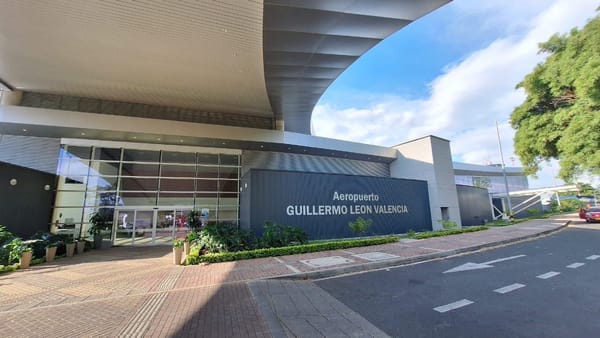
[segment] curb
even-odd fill
[[[569,220],[562,225],[555,228],[546,230],[530,235],[483,244],[457,249],[429,254],[407,258],[399,258],[376,262],[371,262],[353,265],[344,267],[306,272],[272,277],[264,279],[306,280],[310,280],[327,278],[342,275],[381,269],[384,268],[402,266],[420,262],[449,257],[469,252],[473,252],[485,249],[503,246],[510,243],[514,243],[528,240],[547,235],[562,230],[568,226],[571,221]]]

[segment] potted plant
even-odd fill
[[[78,254],[82,254],[84,252],[86,243],[86,240],[82,237],[77,240],[77,245],[76,243],[77,248],[77,252]]]
[[[66,251],[66,256],[69,257],[73,256],[75,249],[76,244],[73,239],[72,237],[68,237],[65,239]]]
[[[46,262],[52,262],[54,259],[56,254],[57,248],[57,244],[56,242],[52,242],[48,244],[47,244],[45,250],[46,248],[46,252],[45,256]]]
[[[173,243],[173,252],[174,264],[177,265],[181,265],[182,256],[183,250],[183,245],[184,245],[182,240],[175,240]]]
[[[99,212],[96,212],[90,217],[89,221],[91,225],[88,230],[89,234],[93,236],[94,240],[94,249],[101,249],[102,245],[102,231],[107,229],[109,225],[108,217]]]
[[[195,231],[191,231],[186,235],[184,243],[184,249],[185,255],[189,255],[190,250],[191,246],[199,237],[198,233]]]
[[[9,250],[9,263],[18,260],[19,262],[20,268],[24,269],[29,267],[31,262],[33,252],[31,247],[24,243],[21,238],[14,238],[7,246]]]

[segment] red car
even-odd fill
[[[595,222],[596,221],[600,221],[600,207],[592,207],[587,210],[585,214],[585,218],[587,223]]]

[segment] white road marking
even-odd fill
[[[484,264],[487,265],[499,262],[510,260],[523,257],[527,256],[523,254],[521,254],[523,255],[519,255],[503,258],[494,260],[482,263],[480,264]]]
[[[574,269],[582,266],[586,264],[585,263],[581,263],[577,262],[579,263],[574,263],[566,266],[567,268],[571,268]]]
[[[277,257],[273,257],[276,261],[284,265],[293,272],[296,273],[301,273],[302,271],[290,265],[285,263],[285,261]]]
[[[515,290],[526,286],[526,285],[518,283],[515,283],[495,290],[493,291],[502,294],[504,294]]]
[[[288,264],[285,264],[285,266],[295,273],[301,273],[302,271]]]
[[[600,255],[592,255],[586,258],[588,260],[595,260],[599,258],[600,258]]]
[[[443,272],[444,273],[458,272],[472,270],[488,268],[495,267],[491,264],[500,262],[514,259],[519,258],[526,256],[527,255],[517,255],[515,256],[507,257],[481,263],[475,263],[469,262]]]
[[[536,278],[545,279],[551,278],[560,274],[559,272],[550,271],[550,272],[540,275],[536,276],[538,277]]]
[[[466,299],[461,299],[463,300],[458,301],[434,308],[435,311],[442,313],[463,307],[475,303],[471,301]]]

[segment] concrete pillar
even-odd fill
[[[428,136],[423,138],[401,144],[394,147],[398,152],[398,159],[390,164],[390,171],[391,177],[400,178],[424,180],[428,182],[432,224],[434,230],[442,229],[441,219],[449,219],[461,227],[461,220],[451,155],[449,141],[433,136]]]
[[[23,92],[19,90],[15,90],[11,91],[3,90],[5,91],[0,91],[1,98],[0,99],[0,105],[12,105],[16,106],[20,105],[22,97]]]
[[[285,130],[284,127],[285,124],[283,119],[275,119],[274,122],[274,129],[277,130],[283,131]]]

